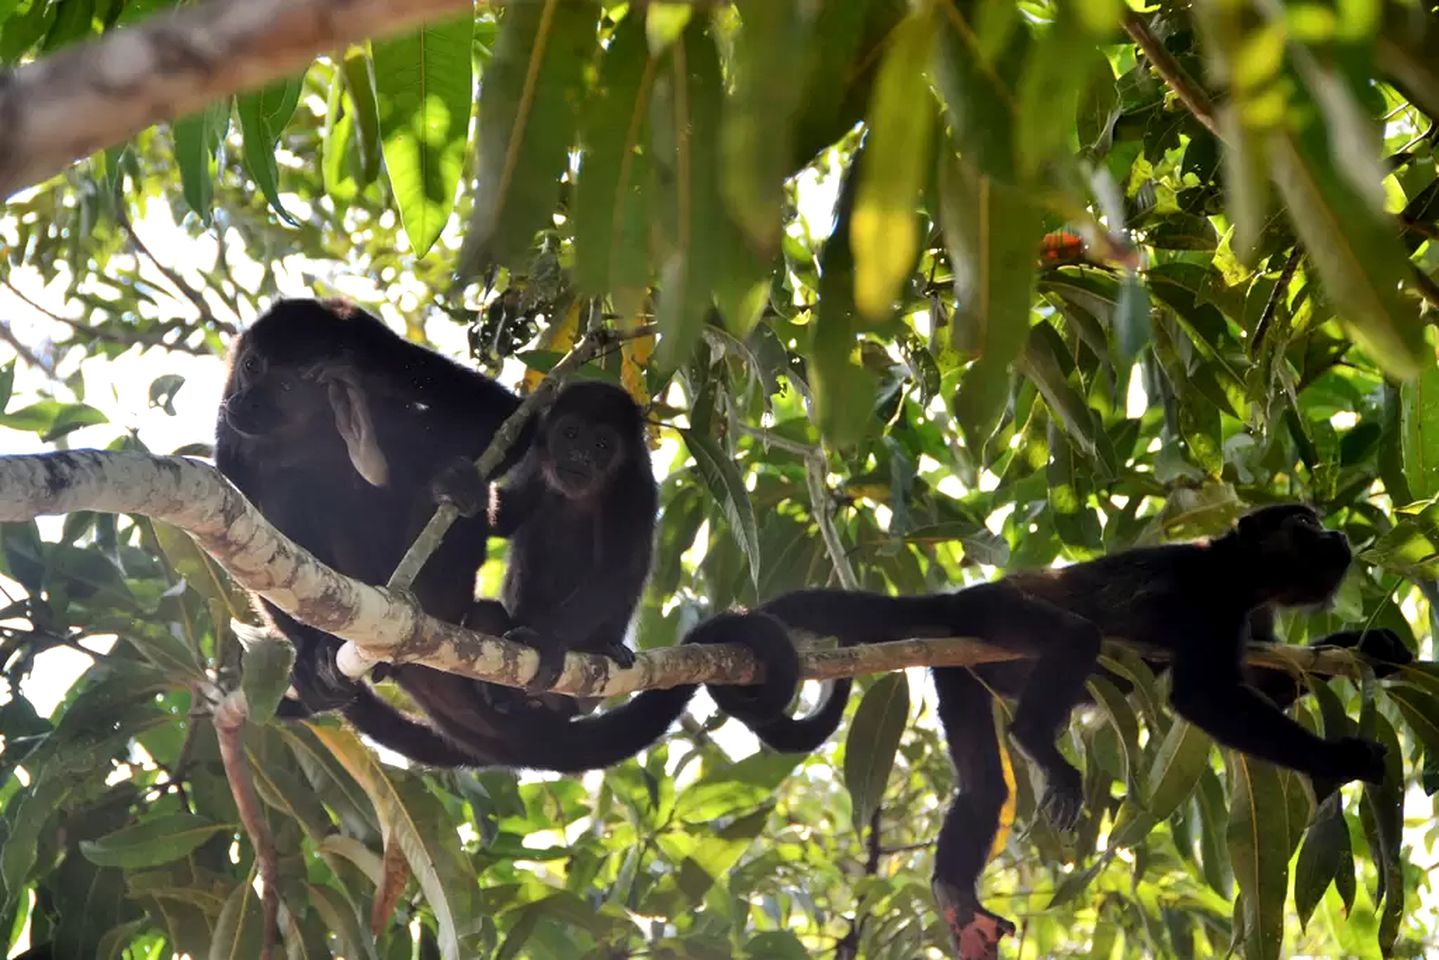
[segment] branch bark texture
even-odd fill
[[[217,470],[200,460],[135,453],[84,450],[21,456],[0,456],[0,521],[24,521],[36,516],[85,510],[144,515],[184,529],[242,586],[258,593],[298,619],[354,643],[370,658],[400,662],[419,662],[441,670],[511,686],[523,686],[538,669],[538,655],[522,645],[470,631],[428,616],[400,593],[361,583],[334,572],[273,528]],[[634,666],[619,670],[609,658],[571,653],[554,691],[584,697],[609,697],[647,689],[708,682],[747,684],[759,679],[757,662],[745,649],[732,645],[671,647],[640,653]],[[1019,658],[1016,653],[962,637],[903,641],[804,652],[803,676],[822,680],[923,666],[963,666]],[[1347,651],[1280,646],[1253,652],[1251,664],[1354,675],[1357,663]]]
[[[427,21],[473,10],[473,0],[211,0],[196,6],[156,15],[136,27],[120,29],[28,64],[0,79],[0,199],[57,173],[74,160],[124,140],[158,122],[190,114],[227,95],[258,87],[304,70],[317,54],[369,38],[393,35]]]

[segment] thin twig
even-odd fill
[[[1251,358],[1257,357],[1261,346],[1276,314],[1279,303],[1283,300],[1298,264],[1302,257],[1302,249],[1296,245],[1284,265],[1254,331],[1249,344],[1249,354]]]
[[[139,335],[128,337],[98,328],[53,312],[31,298],[7,279],[0,277],[0,285],[28,306],[53,321],[69,328],[78,336],[100,341],[146,349],[154,347],[195,356],[212,356],[212,352],[208,349],[191,347],[182,340],[172,344],[151,336]],[[175,329],[171,326],[165,329]]]
[[[54,379],[56,375],[54,366],[52,361],[43,360],[14,334],[7,323],[0,321],[0,340],[7,342],[24,361],[29,365],[44,372],[48,377]]]
[[[1124,28],[1141,48],[1155,70],[1195,118],[1216,137],[1220,136],[1212,102],[1207,94],[1151,32],[1145,19],[1136,12],[1128,10],[1124,19]]]
[[[188,283],[179,273],[156,257],[135,229],[125,209],[123,201],[115,203],[115,214],[117,221],[137,249],[176,290],[198,310],[200,323],[232,336],[238,332],[233,324],[217,319],[202,294]]]
[[[243,734],[248,717],[248,708],[241,693],[232,693],[225,696],[216,708],[212,720],[216,730],[221,758],[241,822],[252,846],[263,887],[263,940],[260,960],[270,960],[279,937],[278,922],[278,858],[273,839],[264,818],[260,801],[254,787],[244,749]]]
[[[827,468],[822,451],[816,450],[806,459],[806,480],[812,507],[812,514],[819,528],[828,553],[841,586],[849,590],[858,589],[859,582],[850,563],[833,521],[833,503],[824,479]]]
[[[483,455],[476,462],[476,468],[483,479],[488,480],[519,437],[527,421],[548,403],[568,375],[601,353],[624,341],[651,335],[657,332],[657,325],[647,324],[628,330],[602,329],[589,332],[550,370],[539,385],[501,426]],[[440,505],[397,566],[387,585],[390,590],[407,591],[426,562],[459,514],[452,504],[445,503]]]

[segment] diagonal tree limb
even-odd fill
[[[127,452],[82,450],[0,458],[0,522],[82,510],[144,515],[184,529],[243,587],[255,591],[298,619],[359,646],[369,658],[422,663],[440,670],[514,687],[524,687],[538,668],[538,655],[528,647],[465,629],[428,616],[403,594],[358,582],[334,572],[273,528],[217,470],[200,460]],[[745,685],[759,680],[759,666],[747,650],[735,645],[677,646],[639,653],[634,666],[621,669],[606,657],[570,653],[554,692],[583,697],[610,697],[646,689],[715,682]],[[1015,652],[964,638],[916,639],[802,653],[802,676],[822,680],[923,666],[962,666],[1021,658]],[[1248,663],[1299,672],[1314,671],[1351,676],[1360,674],[1359,660],[1347,650],[1278,646],[1251,651]]]

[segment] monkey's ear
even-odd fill
[[[331,378],[328,383],[328,394],[337,429],[345,443],[352,464],[358,473],[373,486],[382,487],[388,484],[388,464],[378,441],[364,392],[358,384],[346,378]]]

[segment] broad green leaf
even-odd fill
[[[214,181],[217,171],[217,149],[224,139],[229,127],[232,101],[227,98],[201,111],[175,121],[172,126],[175,157],[181,180],[183,194],[189,207],[207,227],[211,223]]]
[[[752,582],[758,583],[761,557],[758,533],[753,508],[743,481],[733,460],[726,455],[711,438],[692,430],[680,430],[681,435],[705,485],[724,512],[733,536],[748,560]]]
[[[1283,939],[1284,909],[1288,888],[1289,835],[1285,797],[1277,767],[1232,750],[1228,758],[1230,789],[1230,818],[1228,832],[1228,851],[1240,892],[1240,902],[1243,912],[1245,956],[1254,960],[1278,960]]]
[[[1038,388],[1052,414],[1075,445],[1088,457],[1098,457],[1101,434],[1097,430],[1096,419],[1082,396],[1068,381],[1061,362],[1063,344],[1049,322],[1041,322],[1029,331],[1016,363],[1017,369]]]
[[[649,229],[648,216],[653,174],[648,148],[650,140],[650,98],[659,61],[649,55],[642,17],[625,16],[602,55],[597,81],[581,114],[581,160],[574,190],[575,282],[586,293],[595,297],[612,291],[618,299],[640,301],[649,273]]]
[[[796,169],[813,159],[816,153],[838,140],[862,119],[883,59],[882,54],[894,28],[908,12],[909,0],[853,0],[847,3],[821,3],[809,32],[816,40],[811,44],[795,122],[792,168]]]
[[[1415,500],[1432,498],[1439,494],[1439,359],[1424,364],[1414,379],[1399,386],[1399,433],[1404,477],[1408,487],[1407,496]]]
[[[338,71],[332,76],[327,100],[325,129],[321,146],[321,171],[326,194],[338,204],[351,202],[359,194],[359,185],[354,175],[356,165],[352,155],[355,121],[353,111],[343,95],[345,87],[343,74]]]
[[[785,179],[791,172],[793,124],[808,54],[810,38],[803,5],[762,0],[740,0],[736,5],[743,24],[736,41],[733,64],[734,94],[727,101],[721,130],[722,184],[729,207],[751,245],[768,257],[779,245]]]
[[[1379,785],[1365,784],[1362,806],[1367,808],[1372,820],[1371,852],[1380,875],[1380,888],[1383,900],[1378,939],[1381,952],[1387,956],[1392,954],[1404,913],[1405,893],[1403,878],[1404,787],[1403,750],[1395,730],[1386,717],[1378,711],[1366,691],[1366,701],[1361,710],[1360,727],[1361,735],[1369,735],[1387,748],[1385,781]]]
[[[931,61],[935,31],[935,6],[925,3],[914,10],[894,29],[877,76],[866,120],[868,135],[850,230],[850,240],[855,256],[855,303],[861,315],[875,322],[887,319],[919,252],[918,203],[930,169],[935,110],[925,73]]]
[[[1102,535],[1098,515],[1087,502],[1090,491],[1089,472],[1082,469],[1061,429],[1052,420],[1049,425],[1049,439],[1051,458],[1046,470],[1048,481],[1048,498],[1056,531],[1065,545],[1091,556],[1097,555],[1102,545]]]
[[[366,793],[378,817],[386,846],[398,843],[437,923],[440,952],[446,960],[458,960],[461,955],[457,920],[467,917],[476,882],[470,862],[462,857],[453,840],[453,825],[440,826],[446,820],[437,800],[399,772],[388,771],[354,735],[337,727],[312,727],[313,735],[326,746]]]
[[[535,232],[549,227],[559,194],[559,179],[567,165],[567,152],[574,142],[584,72],[596,46],[599,5],[585,0],[538,0],[506,7],[497,42],[481,83],[477,185],[473,211],[458,266],[463,275],[475,276],[494,262],[517,270],[527,263]]]
[[[1338,872],[1347,860],[1352,879],[1352,857],[1348,829],[1342,811],[1340,794],[1336,791],[1322,804],[1300,851],[1295,870],[1294,892],[1295,908],[1302,926],[1306,926],[1314,910]]]
[[[814,397],[814,410],[823,436],[833,446],[843,446],[860,441],[871,418],[876,377],[855,361],[857,313],[853,298],[855,271],[850,228],[867,140],[857,148],[844,178],[836,206],[834,228],[820,251],[819,302],[817,316],[811,326],[809,366],[807,370]]]
[[[237,107],[243,135],[243,152],[246,168],[278,216],[291,225],[299,224],[282,205],[279,195],[279,175],[275,152],[276,146],[298,103],[303,87],[303,76],[288,78],[257,91],[240,95],[237,99]]]
[[[1347,331],[1388,373],[1405,380],[1433,363],[1433,353],[1425,348],[1417,305],[1401,297],[1398,290],[1409,278],[1408,260],[1392,220],[1368,205],[1336,171],[1317,124],[1313,123],[1298,135],[1287,132],[1273,134],[1269,141],[1276,181],[1309,260],[1314,264],[1323,282],[1325,295],[1334,305]]]
[[[0,367],[0,414],[3,414],[12,394],[16,362],[13,358],[10,362]]]
[[[1209,769],[1208,761],[1213,742],[1203,730],[1181,718],[1175,720],[1155,754],[1153,765],[1149,772],[1147,799],[1148,810],[1158,820],[1166,820],[1190,797],[1205,770]]]
[[[210,960],[249,960],[261,956],[261,949],[264,938],[263,910],[260,898],[247,879],[237,884],[227,899],[216,925],[208,956]]]
[[[1079,78],[1090,76],[1102,56],[1077,13],[1079,7],[1092,7],[1092,4],[1056,4],[1054,24],[1046,30],[1036,31],[1018,81],[1014,135],[1017,167],[1026,181],[1050,164],[1068,161],[1071,141],[1077,138],[1077,111],[1083,85]]]
[[[674,367],[690,355],[712,308],[711,292],[722,252],[719,245],[726,232],[718,227],[726,218],[720,195],[718,145],[723,80],[717,51],[701,17],[688,24],[678,43],[672,44],[656,76],[651,115],[656,183],[663,187],[656,193],[660,204],[658,222],[665,240],[665,259],[661,262],[657,314],[661,335],[657,358],[662,367]]]
[[[81,841],[80,848],[86,859],[98,865],[133,869],[159,865],[185,857],[216,833],[232,830],[231,825],[214,823],[202,817],[187,813],[178,813],[145,820],[93,841]]]
[[[246,646],[241,682],[252,721],[258,724],[266,723],[274,714],[277,706],[289,686],[291,668],[295,659],[295,648],[286,640],[272,636],[267,636],[258,642]]]
[[[868,688],[856,711],[846,740],[844,766],[844,781],[851,798],[854,828],[863,836],[875,811],[879,808],[909,712],[909,692],[906,675],[902,672],[885,675]]]
[[[423,256],[440,236],[453,208],[457,186],[461,178],[472,104],[472,16],[468,11],[462,18],[426,24],[413,33],[372,44],[372,51],[382,150],[389,182],[405,233],[416,256]]]
[[[376,96],[371,59],[363,49],[353,48],[346,54],[341,67],[345,92],[348,96],[347,115],[353,122],[355,131],[353,141],[358,153],[359,165],[359,185],[365,186],[373,182],[379,173],[382,157],[382,140],[379,116],[379,108]]]
[[[1138,741],[1138,722],[1133,710],[1125,697],[1113,683],[1098,675],[1088,678],[1087,686],[1091,694],[1105,713],[1119,738],[1126,766],[1125,775],[1131,794],[1136,797],[1140,796],[1139,779],[1142,766],[1142,754]]]
[[[954,141],[966,163],[976,166],[982,177],[1014,183],[1017,170],[1014,141],[1016,120],[1016,88],[1029,34],[1024,30],[1014,30],[996,57],[986,50],[974,24],[957,5],[946,5],[937,23],[938,39],[935,57],[934,81],[943,101]],[[1032,248],[1026,252],[1032,261],[1035,252]],[[1046,107],[1045,116],[1053,116]]]
[[[1003,410],[1011,382],[1010,371],[1029,334],[1031,303],[1034,291],[1035,253],[1043,230],[1039,210],[1021,190],[980,173],[971,163],[945,153],[939,161],[939,212],[947,250],[954,273],[955,309],[951,322],[950,346],[978,358],[962,377],[954,403],[955,414],[975,448],[993,431]]]
[[[376,960],[375,940],[363,926],[355,904],[349,902],[345,896],[329,886],[310,884],[306,886],[309,904],[321,917],[329,931],[336,937],[343,949],[346,957],[364,958],[364,960]]]
[[[24,432],[32,432],[40,435],[42,442],[49,443],[81,427],[109,422],[101,411],[83,403],[67,404],[54,400],[41,400],[20,409],[0,415],[0,426]]]

